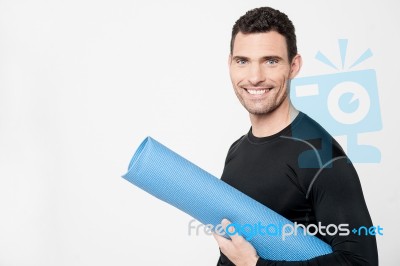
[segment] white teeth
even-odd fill
[[[267,90],[265,89],[263,90],[247,90],[247,92],[253,95],[259,95],[264,94]],[[269,92],[269,89],[268,90]]]

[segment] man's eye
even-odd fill
[[[273,65],[279,62],[278,61],[277,59],[269,59],[265,61],[267,62],[266,63],[270,65]]]
[[[236,63],[242,65],[246,63],[247,61],[242,59],[238,59],[237,61],[236,59]]]

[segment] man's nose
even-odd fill
[[[266,77],[266,74],[262,67],[258,64],[255,64],[250,67],[249,77],[248,75],[248,80],[252,85],[256,85],[260,83],[265,81]]]

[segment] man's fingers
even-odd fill
[[[235,230],[234,226],[230,226],[231,224],[231,223],[228,219],[224,218],[221,222],[221,226],[222,225],[225,232],[228,233],[234,233],[235,231]]]
[[[221,226],[222,225],[224,230],[229,237],[231,238],[234,243],[239,243],[243,242],[244,238],[241,236],[237,230],[237,229],[229,220],[224,218],[221,222]]]
[[[226,239],[226,238],[215,233],[213,233],[213,235],[215,239],[216,240],[219,247],[220,247],[221,251],[223,251],[227,249],[229,245],[232,245],[232,241],[228,239]]]
[[[231,225],[231,222],[227,219],[225,217],[223,220],[222,218],[221,225],[222,225],[225,230],[226,228],[230,223]]]
[[[217,242],[221,250],[222,251],[226,250],[231,244],[232,246],[232,241],[229,239],[214,232],[213,235]],[[225,219],[224,218],[221,222],[221,224],[226,235],[228,235],[226,229],[231,223],[229,220]]]
[[[222,225],[225,232],[232,240],[238,235],[236,231],[237,231],[235,227],[228,219],[224,218],[221,222],[221,226]]]

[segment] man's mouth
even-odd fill
[[[254,95],[261,95],[265,94],[265,93],[270,91],[272,88],[256,89],[248,89],[244,88],[249,94]]]

